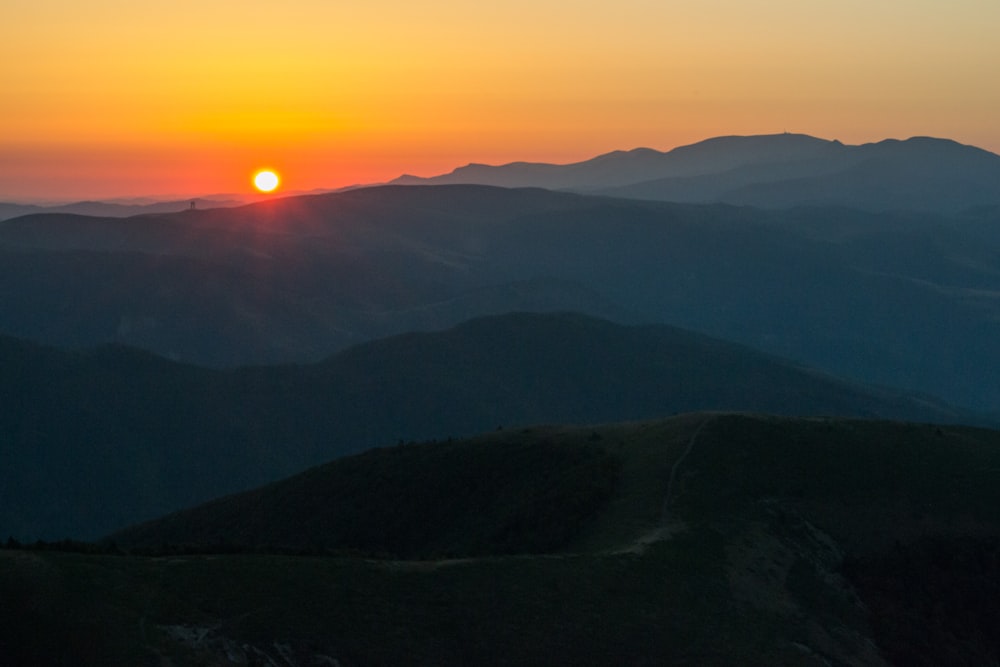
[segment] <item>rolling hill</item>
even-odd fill
[[[995,598],[1000,582],[997,469],[1000,465],[1000,440],[996,431],[887,422],[700,413],[658,421],[598,426],[507,429],[465,441],[395,447],[344,459],[247,494],[237,495],[115,534],[116,546],[63,545],[83,552],[0,549],[0,654],[11,664],[225,663],[315,665],[697,664],[702,665],[989,665],[999,654]]]
[[[994,343],[1000,336],[1000,267],[996,253],[1000,208],[984,207],[956,217],[911,213],[870,213],[834,207],[768,211],[740,206],[672,204],[481,186],[393,187],[276,200],[244,207],[122,219],[35,215],[0,223],[0,332],[49,344],[79,347],[111,342],[140,347],[177,360],[218,367],[316,361],[354,344],[409,331],[443,329],[475,317],[515,311],[578,311],[624,323],[662,322],[736,341],[840,376],[939,396],[955,404],[994,412],[1000,405],[1000,351]]]
[[[210,551],[215,545],[246,550],[313,549],[381,554],[396,559],[461,558],[503,554],[569,552],[622,549],[657,529],[723,516],[749,518],[772,502],[823,527],[842,549],[859,555],[932,534],[945,536],[977,527],[994,531],[1000,528],[990,506],[999,493],[992,482],[1000,452],[1000,432],[966,427],[824,417],[794,418],[709,411],[659,421],[559,427],[534,426],[506,429],[474,438],[379,448],[324,464],[296,476],[119,531],[108,537],[122,548],[153,549],[166,545]],[[621,509],[635,510],[639,489],[646,495],[642,521]]]
[[[132,349],[113,347],[71,352],[0,338],[0,439],[7,479],[0,489],[0,533],[23,539],[92,538],[126,524],[270,481],[342,455],[397,442],[461,436],[492,429],[541,422],[584,423],[646,418],[699,409],[755,410],[786,414],[837,414],[933,421],[964,421],[975,417],[926,399],[849,383],[728,343],[665,326],[626,327],[574,314],[517,314],[476,320],[445,332],[405,335],[360,345],[313,365],[214,370],[180,364]]]

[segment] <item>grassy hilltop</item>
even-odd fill
[[[118,554],[0,551],[0,590],[3,598],[0,645],[10,664],[226,664],[230,658],[263,665],[269,659],[295,665],[734,664],[987,664],[998,656],[997,615],[989,601],[998,590],[1000,433],[979,429],[836,419],[806,419],[703,413],[659,421],[588,427],[510,429],[467,440],[382,449],[334,462],[289,479],[119,532],[113,538]]]

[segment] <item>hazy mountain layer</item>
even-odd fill
[[[124,217],[145,214],[178,212],[189,209],[193,200],[196,206],[204,209],[211,208],[235,206],[245,202],[235,199],[203,198],[181,200],[128,202],[84,201],[66,204],[52,205],[40,205],[0,202],[0,221],[32,214],[61,214],[118,217]]]
[[[728,172],[748,165],[794,162],[806,160],[829,159],[841,154],[842,144],[799,134],[718,137],[664,152],[648,148],[616,151],[577,163],[561,164],[516,162],[498,166],[472,164],[458,168],[448,174],[426,178],[403,176],[392,183],[403,185],[482,184],[504,187],[540,187],[558,190],[576,189],[587,190],[625,186],[661,178],[676,178]]]
[[[447,174],[428,178],[404,176],[393,182],[400,184],[483,184],[510,187],[533,186],[675,202],[724,203],[780,208],[827,205],[847,206],[869,210],[912,210],[954,213],[976,206],[1000,204],[1000,155],[944,139],[918,137],[853,146],[796,134],[720,137],[662,152],[646,148],[609,153],[583,162],[562,165],[520,162],[497,166],[472,164]]]
[[[145,518],[266,482],[342,455],[392,443],[462,435],[537,422],[584,423],[645,418],[698,409],[758,410],[786,414],[834,414],[949,421],[972,417],[923,400],[865,388],[793,366],[748,349],[668,327],[624,327],[580,315],[513,315],[477,320],[443,333],[406,335],[355,347],[316,365],[218,371],[178,364],[136,350],[108,347],[88,352],[67,352],[0,338],[0,443],[7,479],[0,489],[0,534],[24,538],[88,538]]]
[[[734,340],[860,381],[905,387],[978,409],[995,410],[1000,406],[1000,347],[1000,254],[1000,208],[986,207],[962,216],[866,213],[842,208],[802,208],[779,212],[724,206],[684,205],[591,197],[533,189],[511,190],[478,186],[369,188],[331,195],[288,198],[245,207],[123,219],[34,215],[0,223],[0,331],[52,344],[82,346],[112,341],[142,347],[175,359],[216,366],[313,361],[353,344],[407,331],[442,329],[477,316],[515,311],[575,310],[624,322],[665,322]]]

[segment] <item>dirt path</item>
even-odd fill
[[[679,468],[692,451],[700,434],[705,426],[714,418],[710,416],[706,416],[701,422],[694,431],[689,439],[685,450],[672,465],[669,476],[662,510],[660,523],[661,527],[665,527],[669,525],[670,521],[669,511],[671,501],[673,497],[674,486]]]
[[[674,493],[674,488],[679,469],[693,450],[697,441],[705,426],[713,420],[717,415],[705,415],[691,434],[682,453],[671,466],[664,498],[659,525],[640,536],[630,543],[607,552],[611,554],[634,553],[641,554],[650,544],[667,539],[676,531],[683,527],[680,522],[671,523],[669,512]],[[535,559],[543,558],[560,559],[585,555],[574,553],[548,553],[544,554],[522,554],[511,556],[496,556],[457,558],[421,561],[371,561],[395,569],[430,571],[445,567],[489,560],[496,560],[516,558]]]
[[[673,497],[675,481],[680,467],[693,449],[699,436],[703,429],[714,417],[710,416],[705,416],[695,429],[688,440],[684,451],[671,466],[664,498],[659,525],[640,536],[632,543],[611,553],[642,553],[651,544],[663,540],[669,539],[672,534],[683,527],[682,523],[678,521],[671,523],[669,512],[671,501]]]

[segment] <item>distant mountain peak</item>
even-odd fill
[[[663,152],[649,147],[610,151],[587,160],[565,164],[515,162],[499,165],[473,163],[439,176],[424,178],[404,176],[392,182],[401,185],[483,184],[504,187],[536,187],[634,198],[693,203],[727,203],[784,209],[804,205],[834,205],[875,211],[901,209],[953,213],[979,206],[1000,204],[1000,156],[950,139],[922,136],[853,145],[800,133],[784,132],[775,134],[718,136]]]

